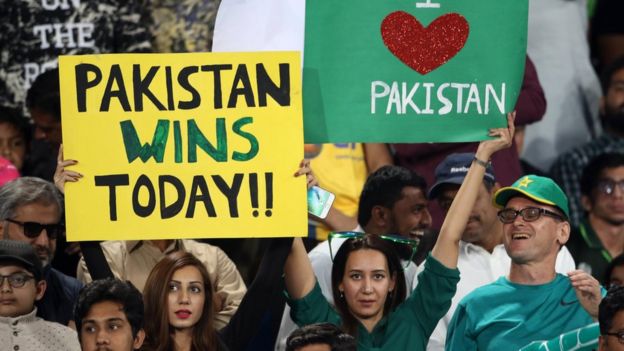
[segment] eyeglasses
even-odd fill
[[[389,242],[403,262],[403,269],[406,269],[412,261],[418,247],[418,242],[398,235],[376,235],[380,238]],[[360,232],[346,231],[344,232],[331,232],[329,235],[329,240],[330,256],[333,262],[334,258],[334,254],[332,251],[332,240],[341,238],[359,240],[363,239],[368,234]]]
[[[508,224],[514,222],[518,215],[521,215],[524,221],[528,222],[532,222],[537,220],[543,215],[549,216],[563,221],[566,218],[556,213],[542,208],[530,207],[526,207],[526,208],[519,210],[508,208],[499,211],[497,215],[499,219],[502,223]]]
[[[606,195],[612,195],[615,191],[616,186],[619,188],[620,192],[624,193],[624,180],[616,181],[615,181],[611,179],[601,179],[597,184],[597,189],[601,192]]]
[[[31,239],[34,239],[38,237],[45,228],[48,238],[52,240],[57,238],[64,230],[64,226],[60,224],[43,224],[35,222],[22,222],[7,218],[6,221],[17,224],[23,227],[23,231],[25,236]]]
[[[1,288],[4,284],[4,280],[7,279],[9,284],[12,288],[21,288],[30,280],[35,278],[25,273],[14,273],[10,275],[0,275],[0,286]]]
[[[617,337],[619,343],[623,345],[624,345],[624,331],[618,331],[620,332],[610,333],[606,333],[603,335],[613,336]]]

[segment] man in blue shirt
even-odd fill
[[[496,192],[494,199],[496,205],[504,208],[497,214],[503,225],[503,239],[506,250],[512,261],[509,275],[473,291],[461,301],[451,321],[447,335],[446,350],[516,350],[536,340],[547,340],[571,330],[590,324],[598,315],[598,306],[602,297],[600,285],[590,274],[576,270],[568,273],[567,277],[555,272],[555,260],[560,249],[568,240],[570,232],[568,201],[564,193],[551,179],[530,175],[521,178],[510,187],[503,188]]]

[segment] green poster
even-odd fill
[[[306,20],[303,81],[305,143],[348,142],[459,142],[486,139],[488,128],[505,126],[505,113],[513,110],[521,87],[525,60],[527,32],[528,0],[396,0],[374,1],[350,0],[315,0],[306,2]]]

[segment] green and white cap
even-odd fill
[[[499,208],[503,208],[511,198],[518,196],[523,196],[533,200],[539,203],[557,207],[560,210],[565,214],[566,218],[569,218],[569,210],[567,197],[560,187],[550,178],[533,175],[528,175],[520,178],[510,186],[499,189],[495,194],[493,200],[494,204]]]

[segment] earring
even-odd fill
[[[393,293],[393,291],[391,288],[388,292],[388,296],[391,297],[392,297]]]
[[[343,299],[344,297],[344,291],[340,290],[340,298]]]

